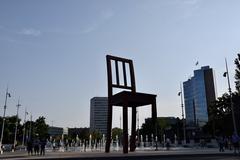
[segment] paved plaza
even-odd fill
[[[5,154],[0,155],[0,159],[19,159],[17,160],[24,159],[90,159],[88,160],[98,159],[102,160],[107,159],[115,159],[119,160],[138,159],[148,159],[155,160],[159,159],[164,160],[168,159],[169,160],[181,160],[185,159],[204,160],[215,160],[213,159],[222,160],[235,160],[240,159],[240,155],[235,155],[234,156],[233,151],[226,150],[225,152],[220,153],[217,148],[209,149],[210,148],[204,149],[189,148],[187,149],[183,148],[181,149],[174,150],[174,149],[167,151],[168,150],[152,151],[144,151],[144,150],[131,153],[127,154],[123,154],[122,151],[114,151],[110,153],[98,152],[80,152],[72,151],[62,152],[56,151],[54,152],[50,151],[46,152],[46,156],[28,156],[28,155],[25,151],[7,152],[3,153]]]

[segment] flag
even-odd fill
[[[194,64],[197,66],[199,62],[198,61]]]
[[[226,77],[227,73],[228,72],[224,72],[223,76]]]
[[[182,95],[181,94],[181,92],[178,92],[178,96]]]

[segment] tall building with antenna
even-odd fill
[[[186,120],[186,125],[190,127],[194,127],[198,126],[201,127],[207,123],[208,121],[208,108],[211,103],[216,100],[216,99],[215,78],[213,69],[208,66],[204,66],[200,68],[202,69],[194,70],[194,76],[189,79],[183,83],[184,93],[185,108]]]

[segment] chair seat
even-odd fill
[[[149,105],[153,103],[155,103],[156,95],[143,93],[136,92],[136,93],[128,91],[122,91],[112,96],[110,100],[109,98],[111,104],[115,106],[123,106],[125,102],[126,103],[128,104],[125,104],[129,107],[136,107],[140,106]]]

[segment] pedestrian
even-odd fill
[[[84,152],[86,152],[86,144],[87,146],[86,140],[84,140]]]
[[[41,150],[40,151],[40,155],[45,155],[45,150],[46,140],[45,139],[41,139],[40,146]]]
[[[68,151],[69,144],[68,139],[66,139],[65,148],[66,146],[66,151]]]
[[[11,151],[14,152],[15,150],[15,148],[13,144],[11,147]]]
[[[170,139],[168,137],[166,140],[166,146],[167,150],[170,150]]]
[[[228,142],[228,137],[226,135],[224,138],[224,147],[225,149],[229,149]]]
[[[232,150],[232,145],[231,136],[229,136],[228,139],[228,144],[229,150]]]
[[[217,139],[219,147],[219,152],[224,152],[224,140],[223,136],[219,136]]]
[[[55,151],[56,147],[56,143],[54,138],[53,143],[53,151]]]
[[[27,142],[27,149],[28,155],[32,155],[33,151],[32,150],[33,145],[32,147],[32,140],[30,138]]]
[[[39,148],[40,142],[38,138],[37,137],[34,141],[34,153],[35,155],[39,155]]]
[[[0,154],[3,154],[4,147],[1,143],[0,150]]]
[[[234,154],[237,154],[238,151],[238,155],[240,153],[239,150],[239,146],[240,138],[236,132],[234,132],[232,136],[232,142],[234,150]]]

